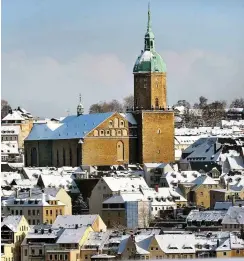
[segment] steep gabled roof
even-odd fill
[[[26,141],[37,140],[52,140],[73,139],[77,139],[84,138],[89,132],[95,128],[104,121],[114,114],[114,112],[108,112],[106,113],[87,114],[78,116],[69,116],[62,120],[61,124],[57,124],[58,128],[52,128],[46,124],[40,124],[34,125],[30,133],[26,139]]]
[[[17,215],[10,216],[12,215],[5,217],[4,219],[1,223],[1,229],[4,226],[6,226],[11,230],[14,232],[17,232],[17,229],[20,222],[23,216]]]

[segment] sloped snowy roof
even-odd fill
[[[244,207],[234,206],[233,206],[229,208],[228,211],[225,216],[222,222],[222,224],[240,224],[244,225]]]

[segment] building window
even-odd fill
[[[124,129],[122,132],[123,132],[123,136],[127,136],[128,133],[127,130]]]
[[[32,210],[32,215],[35,215],[35,210]]]
[[[52,210],[50,210],[50,215],[52,215]]]
[[[114,121],[114,128],[118,128],[119,126],[119,122],[118,118],[115,118]]]
[[[100,136],[104,136],[104,130],[100,130]]]
[[[158,108],[159,106],[159,102],[158,98],[155,98],[155,108]]]
[[[57,161],[57,166],[59,166],[59,153],[58,149],[56,153]]]
[[[157,134],[160,134],[161,132],[161,130],[159,128],[157,131]]]
[[[31,251],[32,255],[36,254],[35,253],[35,249],[32,248]]]
[[[22,210],[20,210],[20,215],[22,215]]]
[[[110,136],[110,130],[106,130],[106,136]]]
[[[98,136],[98,130],[94,130],[94,136]]]
[[[117,144],[117,161],[123,161],[124,159],[124,145],[122,141],[119,141]]]
[[[122,127],[124,127],[124,121],[122,119],[120,122],[120,127],[124,128]]]
[[[121,130],[118,130],[117,132],[117,136],[121,136]]]
[[[113,128],[111,131],[111,135],[114,136],[116,135],[116,132]]]
[[[113,121],[111,119],[109,122],[109,126],[110,128],[113,127]]]
[[[36,148],[32,148],[31,151],[31,165],[32,167],[37,166],[37,152]]]
[[[37,215],[40,215],[40,211],[38,209],[37,211]]]
[[[63,166],[66,166],[66,161],[65,148],[63,148]]]
[[[18,215],[18,210],[16,210],[16,215]]]
[[[223,255],[226,256],[226,252],[223,252]]]
[[[25,254],[23,255],[27,256],[27,250],[26,248],[24,252]]]
[[[49,213],[47,209],[46,211],[46,215],[50,214]]]
[[[35,220],[33,218],[32,223],[34,226],[35,224]]]
[[[67,260],[68,258],[67,254],[64,255],[64,260]]]
[[[71,165],[72,167],[72,149],[70,147],[69,152],[70,167]]]
[[[40,223],[40,220],[37,220],[37,225],[41,224]]]
[[[42,249],[39,249],[39,255],[42,255]]]

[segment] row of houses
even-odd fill
[[[131,231],[127,230],[123,230],[108,229],[102,220],[99,215],[92,215],[74,216],[58,216],[52,225],[38,225],[30,226],[24,216],[9,216],[3,219],[1,226],[2,252],[1,261],[18,260],[28,261],[33,259],[44,260],[107,260],[150,259],[198,258],[221,257],[244,257],[244,234],[243,229],[235,232],[222,231],[218,232],[198,232],[194,233],[190,232],[163,231],[158,228],[135,228]]]

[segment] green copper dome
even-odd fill
[[[148,7],[148,16],[147,31],[144,38],[145,42],[144,43],[144,51],[142,51],[140,55],[137,59],[133,69],[133,73],[148,72],[166,72],[166,65],[162,58],[155,50],[155,38],[151,28],[151,22],[150,7]]]
[[[144,72],[166,72],[166,65],[161,56],[155,51],[143,51],[139,57],[138,58],[134,66],[133,72],[135,73]]]

